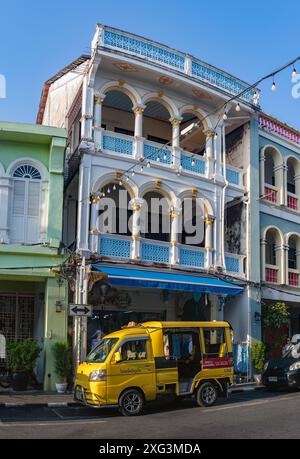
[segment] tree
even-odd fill
[[[264,308],[263,321],[265,327],[269,327],[280,328],[288,324],[288,319],[290,314],[287,309],[286,304],[282,302],[277,302],[270,304],[266,304]]]

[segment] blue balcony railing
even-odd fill
[[[131,259],[131,238],[123,237],[116,235],[101,235],[100,238],[100,244],[99,251],[101,256],[114,258],[127,259]]]
[[[170,244],[156,241],[152,241],[142,240],[141,247],[141,258],[143,261],[156,263],[169,264],[170,262]]]
[[[179,250],[179,264],[183,266],[197,268],[204,268],[205,266],[205,249],[194,248],[190,248],[182,246]]]
[[[246,102],[253,103],[253,95],[260,91],[253,89],[246,90],[250,86],[241,80],[198,59],[185,54],[163,45],[120,30],[103,26],[99,26],[101,30],[99,45],[106,48],[114,49],[133,56],[162,65],[180,72],[227,92],[232,95],[236,95],[244,91],[246,92],[240,97]]]
[[[132,156],[133,154],[133,140],[130,140],[123,137],[119,135],[111,135],[105,134],[103,137],[103,150],[104,150],[116,153],[128,155]]]

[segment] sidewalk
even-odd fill
[[[253,383],[249,382],[251,383],[246,383],[236,384],[232,385],[229,390],[229,393],[239,393],[251,391],[263,390],[265,387],[264,385],[258,384],[254,382]]]
[[[0,408],[8,408],[25,407],[29,408],[34,407],[61,407],[76,406],[80,406],[80,404],[74,401],[72,393],[61,394],[61,395],[54,392],[30,391],[22,392],[4,391],[0,391]]]
[[[82,406],[80,404],[74,401],[72,392],[60,395],[54,392],[31,391],[21,392],[21,393],[8,390],[6,391],[0,391],[0,408],[9,408],[24,407],[28,408],[37,407],[48,407],[52,408],[59,407]],[[264,386],[253,383],[247,383],[243,384],[238,384],[234,385],[229,389],[229,393],[240,393],[248,391],[263,390]]]

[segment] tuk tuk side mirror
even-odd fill
[[[122,360],[121,354],[120,352],[116,352],[114,355],[114,362],[117,363],[121,362]]]

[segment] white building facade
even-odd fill
[[[108,283],[113,286],[113,293],[104,295],[96,285],[88,298],[94,306],[94,320],[89,323],[89,335],[99,327],[105,331],[128,322],[152,319],[185,320],[228,320],[232,324],[237,342],[250,344],[252,337],[260,338],[260,327],[255,320],[260,309],[260,271],[256,269],[259,256],[259,220],[255,218],[259,213],[259,184],[257,92],[240,80],[193,57],[146,39],[98,24],[92,44],[91,57],[84,56],[49,81],[39,110],[39,123],[66,126],[69,133],[69,145],[66,158],[65,239],[67,244],[108,274]],[[141,224],[141,213],[144,205],[154,197],[166,199],[170,221],[170,235],[146,233]],[[200,203],[205,230],[202,241],[196,245],[187,244],[186,235],[179,230],[183,217],[185,197]],[[119,207],[117,195],[121,189],[127,195],[128,213],[120,216],[113,234],[102,233],[99,224],[102,198],[112,197]],[[202,288],[193,290],[167,288],[172,284],[159,284],[158,278],[169,274],[185,276],[182,285],[193,277]],[[131,230],[120,233],[120,220],[129,218],[133,221]],[[128,282],[122,278],[122,283],[112,273],[114,269],[126,269]],[[149,280],[135,284],[137,270]],[[228,291],[215,288],[219,281],[227,283]],[[230,100],[242,92],[241,98]],[[151,285],[149,273],[155,277]],[[180,135],[192,126],[187,135]]]

